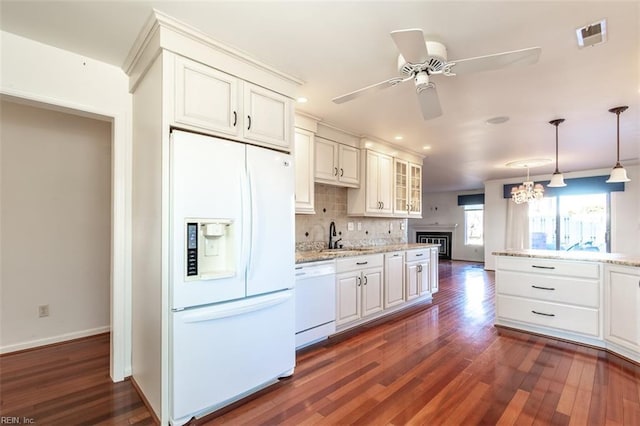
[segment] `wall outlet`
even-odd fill
[[[402,221],[400,223],[400,229],[403,230],[405,229],[405,223],[406,222]]]
[[[45,305],[39,305],[38,308],[38,316],[41,317],[48,317],[49,315],[49,305],[47,304]]]
[[[389,225],[389,231],[392,231],[393,229],[393,222],[390,222]]]
[[[362,224],[363,223],[359,222],[357,224],[357,230],[360,231],[362,230]]]
[[[353,231],[354,229],[354,223],[352,222],[348,222],[347,226],[347,230],[349,231]]]

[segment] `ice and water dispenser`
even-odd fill
[[[186,264],[185,273],[188,280],[216,279],[234,276],[236,272],[236,265],[234,241],[234,225],[232,219],[198,219],[186,221]]]

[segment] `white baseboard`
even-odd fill
[[[105,333],[110,331],[110,325],[101,327],[63,334],[46,338],[28,341],[4,346],[0,346],[0,354],[8,353],[37,347],[66,341],[89,336]]]

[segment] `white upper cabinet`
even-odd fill
[[[244,101],[244,120],[243,133],[246,139],[262,142],[272,145],[286,147],[290,146],[290,133],[292,105],[291,100],[283,96],[266,89],[245,82],[243,85]]]
[[[294,141],[295,145],[294,154],[294,162],[296,179],[295,190],[295,208],[296,214],[315,214],[314,203],[314,133],[302,129],[295,128],[295,136]]]
[[[422,167],[419,165],[409,163],[409,185],[408,189],[409,201],[409,209],[408,213],[410,217],[422,217],[422,191],[421,187],[422,179]]]
[[[189,126],[223,135],[230,135],[246,141],[257,142],[261,145],[287,149],[291,147],[293,104],[289,98],[194,61],[176,55],[175,82],[175,123]]]
[[[235,77],[190,60],[176,56],[175,112],[175,122],[202,128],[235,136],[239,133],[238,121],[239,117],[239,110],[238,97],[240,81]]]
[[[342,144],[338,144],[338,180],[341,185],[357,187],[360,183],[359,168],[360,150],[357,148]]]
[[[422,169],[420,165],[415,164],[399,159],[395,159],[394,164],[394,201],[393,210],[394,216],[401,217],[413,217],[422,218],[422,202],[421,191]]]
[[[360,149],[318,137],[315,141],[315,181],[317,182],[340,186],[353,187],[359,186],[359,178],[360,174],[359,169]]]
[[[375,216],[392,216],[393,210],[393,158],[387,155],[366,149],[361,175],[361,180],[362,184],[361,188],[354,190],[350,189],[348,195],[348,215]]]

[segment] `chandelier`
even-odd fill
[[[543,198],[544,189],[541,184],[530,181],[529,174],[529,169],[527,166],[527,176],[526,180],[521,185],[512,187],[511,191],[511,195],[512,199],[516,204],[520,204],[534,200],[539,200]]]

